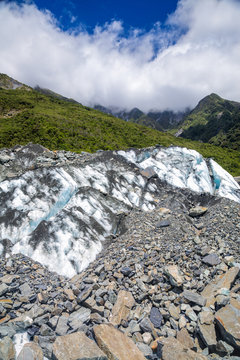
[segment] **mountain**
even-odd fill
[[[175,112],[170,110],[160,111],[150,111],[146,114],[137,108],[133,108],[133,109],[129,111],[125,110],[121,110],[114,108],[107,108],[103,106],[99,105],[95,105],[94,108],[106,113],[111,114],[123,120],[132,122],[152,128],[161,131],[165,131],[176,127],[190,111],[189,108],[181,112]]]
[[[211,94],[200,101],[196,107],[192,110],[190,114],[186,116],[184,121],[180,128],[180,136],[186,138],[194,140],[198,140],[216,145],[233,149],[240,150],[240,103],[232,101],[226,100],[215,94]]]
[[[70,101],[55,95],[48,91],[47,94],[42,93],[24,85],[19,86],[14,90],[12,87],[16,81],[4,75],[0,75],[1,83],[10,83],[11,89],[5,89],[5,86],[0,87],[0,148],[11,147],[19,144],[24,145],[30,142],[39,144],[51,150],[58,150],[73,151],[78,153],[82,151],[93,152],[99,150],[114,150],[127,149],[132,147],[139,148],[151,146],[158,144],[165,146],[173,145],[182,146],[199,151],[205,157],[211,157],[233,175],[237,177],[240,173],[240,159],[239,152],[210,145],[184,139],[127,121],[115,117],[75,102]]]

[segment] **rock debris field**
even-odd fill
[[[46,359],[69,360],[139,360],[143,359],[184,360],[223,359],[240,360],[240,231],[240,208],[237,202],[207,194],[197,194],[185,189],[177,189],[162,181],[154,209],[147,211],[135,207],[129,208],[121,214],[121,233],[109,236],[103,244],[102,250],[85,270],[69,278],[51,271],[41,264],[22,254],[13,254],[6,245],[0,261],[0,359],[7,360],[15,359],[20,360]]]

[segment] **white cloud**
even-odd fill
[[[135,28],[125,37],[123,26],[119,21],[113,21],[103,27],[96,27],[93,35],[78,29],[71,33],[60,30],[52,14],[39,11],[34,5],[26,4],[20,7],[13,3],[0,2],[0,71],[32,86],[38,84],[86,104],[97,103],[107,106],[111,105],[128,108],[137,107],[144,110],[172,108],[176,110],[195,105],[205,95],[215,92],[226,98],[240,101],[240,3],[236,0],[179,0],[177,11],[168,18],[168,32],[158,24],[148,33]]]

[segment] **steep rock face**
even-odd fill
[[[201,199],[203,194],[216,195],[240,202],[240,187],[228,173],[212,160],[206,161],[195,151],[177,147],[165,148],[160,147],[138,150],[111,152],[99,152],[93,155],[84,153],[80,155],[62,151],[57,153],[51,152],[41,146],[32,144],[24,147],[17,147],[11,150],[5,150],[0,153],[1,170],[0,195],[0,249],[3,254],[10,250],[14,253],[22,253],[47,266],[51,270],[70,277],[86,268],[101,250],[105,239],[111,239],[124,230],[123,219],[131,209],[137,208],[143,211],[150,211],[155,208],[164,189],[170,185],[195,192]],[[188,192],[185,196],[195,196]]]

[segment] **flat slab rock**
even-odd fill
[[[221,289],[222,288],[229,290],[234,282],[239,272],[239,268],[238,267],[234,267],[230,269],[225,273],[226,274],[220,275],[215,279],[215,281],[207,285],[202,292],[201,295],[207,299],[206,306],[207,307],[214,304],[215,302],[215,296],[217,295],[217,291]]]
[[[215,316],[216,322],[225,341],[233,346],[236,350],[240,351],[240,302],[234,299],[232,299],[230,303],[216,312]]]
[[[124,334],[118,330],[111,324],[102,324],[96,326],[93,328],[96,340],[99,346],[107,356],[107,359],[120,360],[146,360],[144,356],[138,348],[131,339]]]
[[[108,360],[107,356],[101,351],[94,341],[90,339],[82,332],[78,332],[63,336],[57,337],[53,345],[53,354],[52,358],[55,360],[87,360],[85,359],[92,360]]]
[[[205,306],[206,302],[206,299],[202,296],[194,292],[187,290],[185,290],[182,295],[184,298],[194,303],[199,305],[200,306]]]
[[[213,266],[217,265],[221,263],[221,261],[218,256],[217,254],[210,254],[206,256],[202,259],[202,263],[203,262],[208,265]]]

